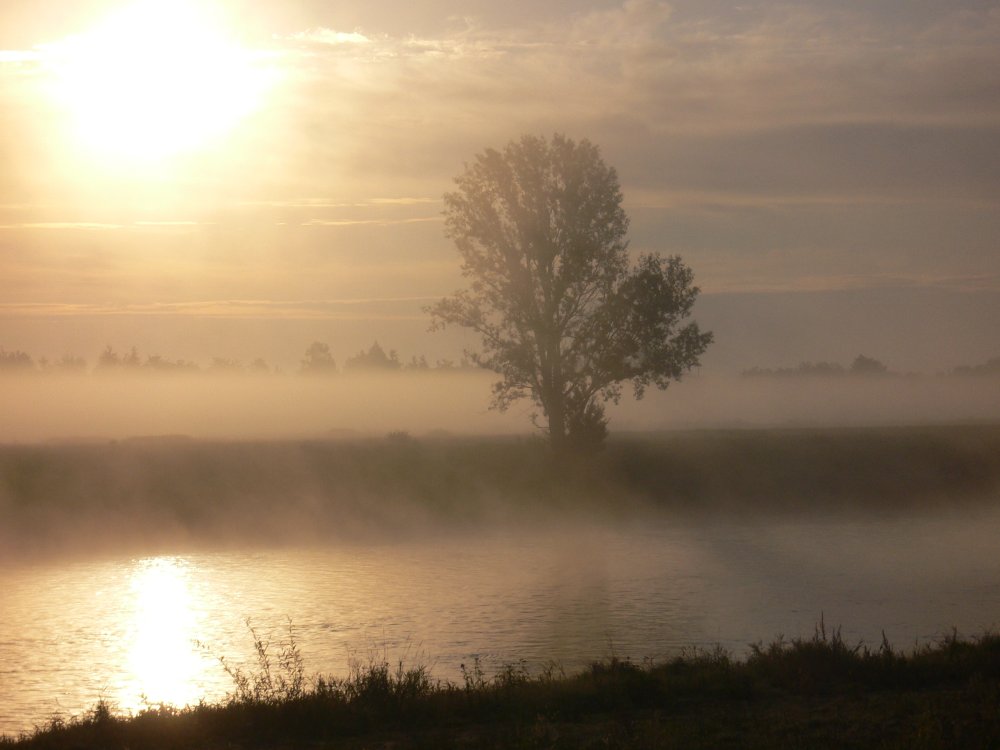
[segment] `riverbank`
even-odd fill
[[[844,513],[909,514],[995,505],[1000,494],[1000,424],[873,428],[707,430],[614,435],[603,452],[580,461],[554,462],[540,438],[439,437],[418,439],[402,433],[371,439],[256,442],[212,442],[173,437],[108,442],[0,446],[0,506],[5,522],[0,532],[0,546],[11,559],[104,547],[119,551],[256,542],[270,544],[426,536],[432,532],[488,528],[517,523],[562,525],[572,520],[608,520],[662,514],[677,517],[759,518],[768,514],[811,518]]]
[[[347,679],[307,679],[293,641],[270,664],[262,660],[254,672],[234,672],[234,691],[227,702],[180,709],[157,705],[128,718],[114,715],[113,707],[102,703],[85,716],[65,722],[57,721],[27,737],[0,739],[3,750],[214,748],[600,748],[989,748],[1000,742],[1000,635],[987,635],[969,640],[954,636],[906,654],[883,642],[877,649],[845,642],[836,631],[828,633],[820,626],[813,638],[757,646],[746,659],[735,659],[721,649],[693,652],[664,664],[638,664],[610,657],[573,676],[562,675],[556,666],[533,675],[517,662],[486,676],[478,663],[466,664],[461,684],[434,681],[427,669],[377,661],[355,668]]]

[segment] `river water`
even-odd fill
[[[222,698],[233,686],[217,657],[252,668],[252,642],[246,619],[278,649],[290,622],[308,672],[344,675],[353,661],[388,660],[428,665],[436,678],[458,680],[461,665],[478,655],[487,670],[523,659],[532,670],[554,660],[569,671],[606,655],[665,659],[689,647],[721,645],[743,655],[750,643],[779,636],[809,637],[822,616],[828,629],[841,624],[844,638],[878,645],[883,630],[895,647],[907,648],[957,630],[971,636],[1000,625],[1000,556],[995,551],[1000,512],[981,510],[945,517],[720,523],[673,522],[663,519],[614,526],[480,532],[407,541],[303,548],[251,549],[51,562],[0,562],[0,733],[17,733],[58,716],[78,715],[103,698],[124,713],[163,702],[177,705]]]

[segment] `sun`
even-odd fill
[[[67,111],[67,123],[78,142],[102,158],[149,162],[208,147],[226,135],[240,121],[260,106],[267,80],[251,54],[227,35],[221,23],[204,9],[209,4],[171,0],[140,0],[117,10],[89,30],[55,45],[58,98]]]

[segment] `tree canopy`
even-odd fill
[[[605,401],[618,402],[625,382],[631,383],[635,397],[640,399],[649,385],[662,389],[697,364],[713,337],[687,321],[698,292],[691,270],[677,256],[641,255],[633,261],[628,251],[627,221],[616,171],[604,163],[597,147],[586,140],[577,142],[557,134],[551,139],[525,136],[500,150],[486,149],[456,179],[457,190],[444,195],[447,236],[455,242],[469,286],[429,308],[436,328],[451,324],[469,328],[481,335],[481,351],[469,353],[473,361],[502,375],[493,390],[493,407],[503,410],[518,399],[529,398],[540,408],[554,449],[600,445],[606,434]]]
[[[363,350],[356,355],[347,359],[345,363],[345,369],[364,370],[399,370],[402,366],[394,349],[387,354],[376,340],[367,351]]]
[[[336,363],[331,353],[329,345],[324,342],[314,341],[306,350],[303,360],[301,362],[301,372],[305,374],[316,375],[328,375],[336,373]]]

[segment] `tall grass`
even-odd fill
[[[276,642],[269,636],[261,635],[248,617],[244,622],[252,640],[256,663],[255,668],[247,668],[233,664],[224,654],[215,657],[235,686],[229,701],[237,703],[275,703],[298,699],[306,693],[307,681],[303,659],[290,618],[287,622],[287,640]],[[198,646],[207,654],[211,653],[207,645],[197,641]]]
[[[845,642],[838,628],[828,632],[822,620],[811,638],[757,644],[746,659],[737,659],[722,648],[691,650],[665,663],[637,662],[612,656],[568,677],[552,664],[533,673],[524,662],[508,663],[489,673],[478,659],[463,665],[459,683],[433,679],[427,666],[391,662],[384,651],[354,662],[345,678],[307,677],[291,626],[284,640],[274,643],[251,629],[256,655],[255,666],[235,668],[222,661],[235,686],[227,701],[184,708],[153,706],[133,716],[119,717],[104,701],[83,717],[52,723],[30,735],[0,740],[0,748],[330,747],[800,747],[997,747],[1000,742],[1000,635],[990,634],[966,640],[954,634],[909,652],[894,649],[885,640],[876,647]]]

